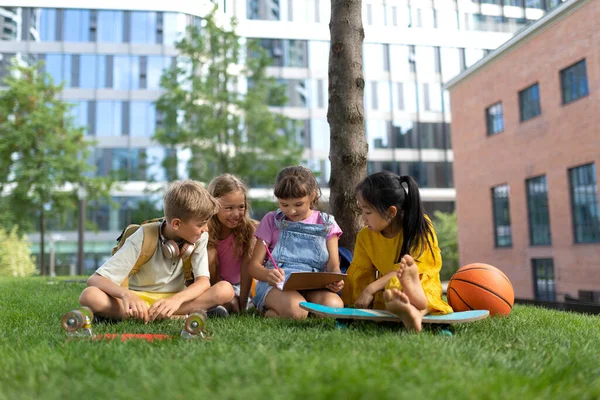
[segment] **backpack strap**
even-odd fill
[[[128,281],[130,277],[139,271],[141,267],[151,259],[155,252],[158,245],[159,233],[161,222],[157,220],[153,222],[143,224],[141,227],[143,230],[143,238],[141,251],[136,262],[126,278],[121,285],[123,287],[128,287]]]
[[[184,278],[185,286],[187,286],[191,285],[194,281],[194,277],[192,269],[192,256],[191,256],[184,260],[183,259]]]
[[[186,287],[194,283],[194,279],[195,279],[192,268],[192,259],[193,255],[196,250],[197,246],[197,244],[198,243],[194,244],[194,249],[191,256],[184,260],[183,259],[184,279],[185,285]]]

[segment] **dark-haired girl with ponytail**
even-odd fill
[[[420,331],[422,317],[428,313],[444,314],[451,313],[452,309],[442,298],[442,288],[439,274],[442,264],[441,254],[433,226],[430,220],[424,212],[419,193],[419,189],[414,179],[409,176],[399,176],[390,172],[384,171],[366,177],[356,188],[357,199],[363,221],[366,226],[358,234],[352,261],[342,296],[345,304],[359,308],[387,309],[397,314],[409,329]]]

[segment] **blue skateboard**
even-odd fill
[[[301,308],[321,317],[333,318],[342,323],[337,325],[343,327],[344,322],[348,320],[366,320],[384,322],[402,322],[397,315],[388,311],[382,310],[361,309],[349,308],[340,308],[330,307],[308,302],[300,302]],[[489,315],[489,310],[473,310],[471,311],[459,312],[443,315],[428,315],[423,317],[422,324],[450,325],[471,322],[487,318]],[[449,331],[443,330],[443,333],[452,335]]]

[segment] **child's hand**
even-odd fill
[[[279,268],[280,269],[274,269],[270,270],[268,275],[267,278],[267,282],[272,286],[278,286],[278,285],[283,283],[285,279],[285,275],[283,269]]]
[[[171,317],[181,306],[182,302],[175,299],[162,299],[153,304],[148,311],[149,321],[151,322],[157,319],[162,319]]]
[[[327,285],[326,288],[331,291],[335,293],[337,293],[343,289],[344,285],[344,281],[342,280],[339,281],[334,283],[332,283]]]
[[[126,290],[121,294],[120,298],[123,303],[123,307],[127,318],[132,318],[130,317],[143,320],[146,324],[148,321],[148,308],[147,304],[132,292],[130,290]]]
[[[370,306],[374,299],[374,295],[372,294],[368,288],[365,288],[355,303],[356,308],[367,308]]]

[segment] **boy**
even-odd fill
[[[81,305],[90,307],[94,313],[110,318],[135,318],[147,322],[170,317],[174,315],[184,315],[199,308],[207,310],[218,305],[230,302],[234,296],[233,288],[228,282],[222,281],[210,286],[207,250],[208,234],[207,224],[211,217],[219,211],[218,203],[200,183],[188,180],[174,183],[170,185],[164,197],[165,222],[159,227],[159,242],[151,259],[129,278],[129,288],[120,286],[128,276],[140,254],[144,236],[143,229],[139,228],[127,239],[121,248],[88,279],[88,286],[82,293],[79,300]],[[184,284],[183,258],[170,256],[168,247],[172,244],[180,247],[174,251],[185,253],[186,244],[192,246],[197,243],[191,257],[194,282],[186,288]]]

